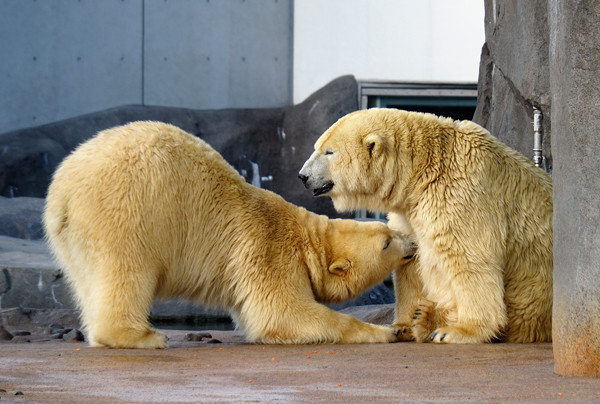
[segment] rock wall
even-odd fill
[[[533,107],[539,108],[543,115],[543,154],[547,171],[552,171],[552,155],[550,138],[551,126],[551,115],[549,86],[548,45],[549,32],[548,28],[546,0],[511,1],[507,0],[485,0],[485,26],[486,42],[482,50],[478,87],[478,104],[473,120],[483,126],[502,141],[529,158],[533,158]]]
[[[538,107],[543,112],[543,153],[546,169],[553,174],[554,192],[554,288],[553,345],[555,360],[555,372],[564,375],[600,377],[600,235],[598,231],[600,220],[600,147],[596,134],[600,125],[600,38],[599,22],[600,2],[593,0],[527,0],[485,0],[485,21],[486,43],[483,47],[480,68],[478,105],[474,119],[505,143],[531,158],[533,146],[533,106]]]
[[[278,193],[289,201],[318,213],[338,216],[329,198],[315,198],[302,185],[297,176],[302,165],[312,152],[314,141],[340,117],[358,108],[357,81],[351,76],[343,76],[333,81],[307,98],[304,102],[289,108],[208,110],[139,106],[124,106],[32,128],[0,134],[0,309],[8,307],[65,309],[74,307],[68,288],[50,256],[42,237],[41,215],[44,207],[44,197],[52,174],[62,159],[79,144],[103,129],[137,120],[156,120],[174,124],[208,142],[236,169],[251,183]],[[152,308],[152,316],[159,319],[170,318],[182,319],[225,314],[190,304],[172,300],[164,302],[157,301]],[[395,297],[385,284],[381,284],[348,304],[392,303]]]
[[[554,186],[554,281],[555,289],[553,335],[556,372],[563,375],[600,377],[600,151],[598,132],[600,124],[600,2],[593,0],[549,1],[550,41],[550,82],[553,129],[552,145],[555,153]]]
[[[343,115],[358,109],[357,83],[353,76],[341,76],[314,93],[302,103],[288,108],[203,110],[136,105],[113,108],[41,126],[0,134],[0,197],[44,197],[53,172],[64,157],[78,145],[100,131],[115,126],[138,120],[156,120],[173,124],[203,139],[215,149],[252,184],[271,190],[281,195],[287,200],[315,212],[338,217],[329,198],[315,198],[305,189],[297,178],[297,173],[312,151],[314,142],[327,128]]]

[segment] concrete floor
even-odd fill
[[[348,403],[357,402],[381,403],[402,402],[547,402],[551,400],[565,400],[577,402],[600,402],[600,379],[566,378],[553,374],[552,344],[528,344],[442,345],[407,343],[372,345],[334,345],[292,346],[248,344],[232,331],[212,331],[212,336],[223,343],[191,342],[185,340],[186,331],[163,330],[169,337],[169,348],[165,350],[114,350],[90,348],[87,344],[31,338],[29,343],[0,343],[0,390],[0,401],[5,402],[41,403],[54,402],[68,403],[161,402],[304,402]],[[21,391],[24,395],[13,395],[14,391]]]

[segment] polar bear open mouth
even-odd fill
[[[313,196],[319,196],[325,194],[331,190],[333,188],[334,184],[334,183],[330,181],[318,188],[314,188],[313,191]]]

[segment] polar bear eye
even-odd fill
[[[324,153],[326,155],[332,155],[334,152],[330,149],[326,149]]]
[[[388,238],[385,242],[383,248],[383,250],[386,250],[389,246],[391,242],[391,238]]]

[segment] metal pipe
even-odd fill
[[[534,106],[533,109],[533,115],[534,119],[533,123],[534,133],[533,158],[533,162],[537,168],[538,167],[543,168],[544,157],[542,153],[542,120],[543,116],[541,110]]]

